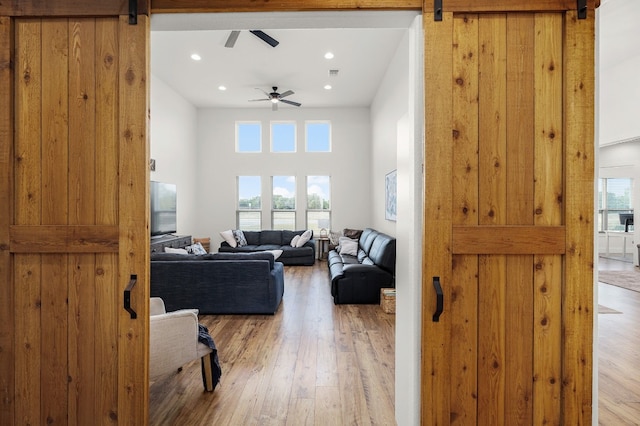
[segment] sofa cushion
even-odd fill
[[[296,235],[291,239],[290,246],[293,247],[297,247],[297,244],[299,240],[301,237],[300,235]]]
[[[268,252],[254,252],[250,253],[215,253],[210,255],[212,260],[265,260],[269,261],[270,265],[270,269],[272,269],[275,261],[273,253]]]
[[[367,253],[369,253],[372,245],[375,238],[378,234],[378,231],[374,230],[370,228],[366,228],[362,233],[359,240],[359,244],[362,249]]]
[[[244,231],[244,235],[247,242],[247,245],[259,245],[260,243],[260,232],[258,231]]]
[[[151,254],[150,261],[179,261],[192,260],[196,260],[200,258],[205,255],[192,255],[188,254],[186,255],[182,254],[172,253],[155,252]]]
[[[275,245],[279,246],[283,244],[282,241],[282,230],[264,230],[260,232],[260,245]]]
[[[368,257],[378,266],[394,275],[395,273],[396,241],[396,239],[385,234],[379,233],[373,240],[370,251],[368,253]]]

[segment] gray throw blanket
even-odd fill
[[[213,388],[215,389],[219,382],[221,377],[221,369],[220,365],[216,346],[206,326],[198,323],[199,327],[198,340],[212,349],[211,360],[211,366],[213,374]],[[202,365],[202,370],[203,378],[204,380],[204,365]]]

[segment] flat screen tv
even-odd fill
[[[177,232],[177,189],[175,184],[173,184],[151,181],[150,188],[150,199],[151,203],[150,212],[151,217],[150,224],[151,236],[158,236]]]

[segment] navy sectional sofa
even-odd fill
[[[274,314],[280,305],[284,292],[284,269],[281,262],[274,261],[274,256],[270,253],[248,253],[242,254],[220,253],[197,255],[189,255],[165,253],[152,253],[151,258],[151,268],[150,289],[151,297],[159,297],[164,300],[167,311],[196,308],[200,314]]]
[[[242,253],[257,252],[267,250],[282,250],[283,252],[277,260],[285,265],[305,265],[309,266],[315,264],[316,252],[316,241],[312,238],[301,247],[292,247],[290,244],[295,235],[301,235],[306,231],[272,230],[264,230],[260,231],[242,231],[248,244],[244,246],[232,247],[225,241],[222,242],[218,250],[221,253]]]

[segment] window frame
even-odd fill
[[[250,154],[263,153],[262,141],[263,137],[263,127],[261,121],[251,120],[239,120],[235,122],[235,152],[239,154]],[[240,125],[256,125],[259,127],[258,144],[258,151],[246,151],[240,149]]]
[[[274,120],[270,122],[269,131],[270,129],[270,152],[280,154],[293,154],[297,153],[297,121],[293,120]],[[274,148],[274,125],[292,125],[293,129],[293,151],[276,151]]]
[[[332,153],[332,124],[330,120],[305,120],[304,124],[305,138],[305,152],[310,153],[316,154],[327,153]],[[309,126],[314,124],[326,124],[328,127],[328,149],[323,151],[313,150],[314,151],[309,150]]]

